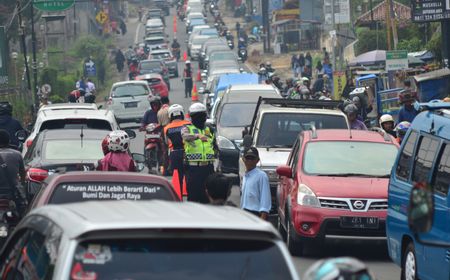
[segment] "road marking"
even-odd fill
[[[139,34],[140,32],[141,22],[139,22],[136,29],[135,38],[134,44],[137,45],[138,43]]]

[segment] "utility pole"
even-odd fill
[[[391,22],[390,5],[389,0],[385,0],[384,2],[385,6],[385,16],[386,28],[387,46],[387,50],[392,50],[391,37]]]
[[[262,18],[263,28],[265,32],[265,37],[263,43],[264,54],[270,51],[270,30],[268,15],[268,0],[261,0],[261,6]]]
[[[335,39],[337,42],[337,36],[335,20],[335,0],[331,0],[331,4],[332,22],[332,27],[335,34],[335,38],[332,37],[332,50],[333,62],[333,66],[336,70],[336,54]]]
[[[76,10],[76,3],[78,2],[75,2],[73,6],[73,22],[74,36],[73,41],[75,41],[77,36],[77,27]]]
[[[24,58],[25,70],[27,81],[27,86],[28,90],[31,90],[31,83],[30,74],[27,57],[27,52],[25,38],[26,37],[25,33],[25,29],[22,22],[22,13],[21,15],[22,8],[20,0],[17,0],[18,20],[19,30],[21,41],[22,50]]]
[[[39,108],[39,99],[37,95],[38,91],[37,92],[38,85],[37,70],[36,49],[36,37],[34,25],[34,6],[32,1],[30,4],[31,6],[30,8],[31,26],[32,50],[32,60],[33,80],[34,84],[32,90],[34,101],[35,106],[34,110],[36,113]]]
[[[374,19],[373,8],[373,4],[372,0],[369,0],[370,14],[371,19],[370,30],[373,30],[374,24]]]
[[[396,19],[395,15],[394,6],[393,0],[388,0],[389,2],[389,7],[385,7],[389,9],[390,19],[390,21],[392,29],[393,45],[395,51],[397,49],[398,39],[396,23]]]

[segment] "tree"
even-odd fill
[[[415,37],[408,40],[401,40],[397,45],[397,49],[400,50],[407,50],[408,52],[412,52],[419,51],[423,49],[423,44],[421,40],[419,38]]]
[[[356,55],[358,55],[370,51],[380,49],[378,50],[383,50],[387,49],[386,34],[386,30],[370,30],[367,28],[361,28],[357,30],[357,35],[358,41],[356,45]]]
[[[438,28],[438,29],[432,36],[432,37],[426,46],[426,49],[430,51],[434,54],[436,62],[437,61],[442,61],[442,48],[441,50],[442,38],[440,28]]]

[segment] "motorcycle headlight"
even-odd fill
[[[304,184],[300,184],[298,189],[297,198],[297,203],[300,205],[314,207],[320,207],[320,203],[315,194],[309,187]]]
[[[4,225],[0,226],[0,237],[2,237],[3,238],[8,236],[8,227]]]
[[[217,142],[219,149],[225,149],[232,150],[236,149],[235,145],[228,139],[222,136],[218,136],[217,138]]]

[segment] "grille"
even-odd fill
[[[325,208],[336,209],[342,209],[346,210],[350,209],[348,204],[346,201],[329,199],[319,199],[321,207]]]
[[[369,207],[369,211],[382,210],[387,210],[388,206],[388,204],[387,200],[385,201],[376,201],[371,203]]]

